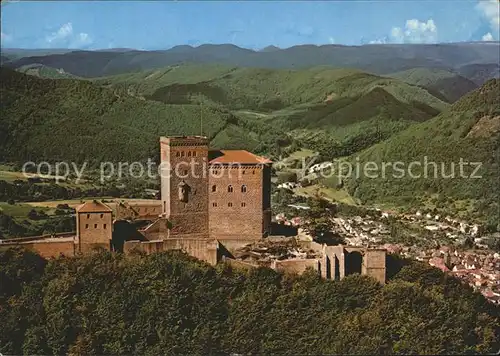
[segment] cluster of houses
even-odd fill
[[[400,254],[404,257],[423,261],[462,280],[481,293],[493,303],[500,304],[500,254],[490,250],[484,241],[492,236],[485,236],[481,225],[465,221],[419,211],[413,214],[404,214],[374,209],[374,213],[363,217],[359,216],[339,217],[332,218],[333,231],[341,235],[348,246],[361,246],[380,247],[386,249],[388,253]],[[417,243],[410,246],[387,242],[392,240],[390,220],[394,219],[406,226],[411,226],[416,238],[423,238],[435,243],[433,247],[419,247]],[[301,231],[300,226],[304,224],[304,219],[298,216],[287,218],[284,213],[275,215],[275,222],[296,227]],[[469,250],[463,245],[467,238],[473,242]],[[427,231],[426,236],[422,236],[422,231]]]
[[[407,258],[415,259],[426,263],[462,280],[476,290],[493,303],[500,304],[500,254],[489,250],[473,249],[475,250],[460,250],[453,246],[443,246],[433,249],[421,249],[414,247],[403,246],[399,244],[385,244],[382,247],[387,249],[388,253],[399,254]]]

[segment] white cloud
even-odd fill
[[[482,0],[476,5],[476,9],[487,19],[492,30],[496,33],[498,33],[500,26],[500,15],[499,0]]]
[[[1,42],[4,43],[10,42],[12,40],[12,36],[6,33],[2,32],[0,33],[1,35]]]
[[[61,26],[58,31],[54,32],[50,35],[46,36],[46,42],[51,43],[56,42],[63,41],[67,39],[72,36],[73,32],[72,22],[70,22]]]
[[[81,46],[87,45],[92,43],[93,42],[89,35],[86,33],[79,33],[74,44]]]
[[[87,46],[93,42],[90,36],[86,33],[81,32],[76,34],[74,33],[72,24],[73,23],[69,22],[64,24],[55,32],[45,37],[46,43],[52,46],[65,46],[69,48],[79,48]]]
[[[438,31],[436,25],[432,19],[427,20],[427,22],[421,22],[416,19],[410,19],[412,20],[407,20],[404,29],[399,27],[393,27],[391,31],[390,36],[391,42],[400,43],[433,43],[437,41],[437,37]]]
[[[369,41],[369,44],[383,44],[387,43],[387,42],[386,38],[381,38],[383,39],[378,39]]]
[[[493,35],[489,32],[488,33],[482,36],[482,41],[494,41],[494,39]]]
[[[335,39],[334,38],[330,36],[329,39],[328,38],[330,44],[335,44]]]

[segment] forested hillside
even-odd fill
[[[0,353],[7,354],[105,355],[109,354],[174,355],[219,355],[242,354],[248,355],[389,354],[484,354],[496,352],[500,346],[498,308],[457,280],[446,276],[440,270],[415,262],[393,261],[390,268],[390,280],[384,287],[368,277],[354,275],[337,282],[320,279],[314,272],[301,276],[285,276],[265,268],[242,271],[234,270],[223,264],[215,268],[177,252],[128,256],[105,253],[84,257],[55,259],[48,262],[28,252],[10,250],[0,253],[0,317],[3,326],[0,335]]]
[[[226,138],[222,143],[230,144],[234,140],[244,148],[267,151],[266,142],[274,143],[280,135],[261,124],[259,133],[260,141],[250,146],[241,141],[240,135],[233,138],[231,131],[225,132],[226,127],[239,123],[238,119],[224,108],[191,104],[185,105],[174,105],[141,99],[117,90],[103,88],[87,81],[67,79],[49,80],[23,74],[2,68],[0,72],[1,79],[0,90],[2,105],[0,112],[0,157],[5,161],[46,160],[52,162],[59,160],[101,162],[109,160],[114,161],[124,161],[145,160],[149,157],[158,158],[158,140],[161,135],[176,135],[199,134],[201,130],[200,118],[203,117],[203,133],[212,138],[222,135]],[[244,136],[252,135],[252,131],[246,130]]]
[[[433,94],[438,97],[442,97],[446,102],[454,102],[469,92],[477,88],[479,86],[472,81],[458,74],[441,69],[427,68],[415,68],[408,70],[392,74],[390,76],[401,80],[410,84],[416,85],[427,89]]]
[[[153,71],[100,79],[92,82],[73,79],[41,79],[2,68],[1,95],[2,145],[0,149],[2,160],[18,162],[29,159],[54,161],[63,159],[68,160],[98,162],[108,160],[143,160],[157,157],[158,137],[162,135],[200,134],[203,124],[203,133],[211,138],[213,147],[248,149],[260,154],[273,155],[295,142],[295,146],[305,146],[324,151],[327,147],[338,147],[328,155],[348,155],[370,146],[415,123],[428,120],[449,105],[423,89],[391,78],[385,78],[354,70],[335,70],[327,67],[296,71],[185,65]],[[319,141],[311,140],[312,135],[319,135],[323,138]],[[62,74],[54,69],[49,75]]]
[[[459,210],[471,217],[486,217],[490,224],[494,226],[498,225],[498,217],[500,194],[498,187],[499,168],[500,110],[500,79],[489,81],[481,87],[459,100],[447,110],[431,120],[412,126],[387,140],[371,147],[359,155],[360,162],[374,162],[380,166],[384,162],[403,162],[406,172],[404,177],[390,165],[386,170],[386,177],[371,178],[363,176],[350,182],[350,191],[365,202],[397,202],[404,205],[418,202],[418,206],[445,207],[450,211]],[[421,162],[411,167],[414,178],[410,177],[407,168],[411,162]],[[425,176],[424,161],[425,156],[427,161],[436,163],[437,167],[430,163]],[[475,163],[464,165],[461,173],[460,160]],[[480,168],[475,172],[475,166]]]

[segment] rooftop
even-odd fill
[[[245,150],[215,150],[209,152],[209,156],[210,164],[260,164],[269,164],[273,162],[265,157],[258,156],[251,153]]]
[[[77,207],[76,210],[79,213],[101,212],[112,212],[112,209],[104,203],[95,200],[93,201],[88,201]]]

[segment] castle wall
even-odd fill
[[[144,253],[149,254],[171,250],[181,250],[194,257],[214,265],[219,261],[219,247],[217,241],[208,240],[203,238],[199,239],[195,238],[171,238],[166,240],[154,241],[147,241],[143,242],[139,241],[126,241],[124,245],[124,253],[130,253],[135,250],[144,252]]]
[[[316,259],[292,259],[288,260],[274,260],[271,265],[271,268],[277,271],[287,273],[301,274],[305,272],[308,268],[312,268],[315,271],[320,272],[320,260]]]
[[[161,151],[161,189],[163,209],[165,215],[172,225],[170,233],[170,237],[188,238],[192,237],[203,238],[208,238],[208,150],[208,140],[204,137],[176,137],[166,138],[162,137],[160,141]],[[181,199],[183,195],[180,191],[183,181],[186,185],[187,192],[185,200]]]
[[[121,219],[130,220],[155,220],[159,217],[162,212],[162,205],[161,201],[151,200],[153,201],[127,202],[122,203],[118,201],[115,203],[116,209],[115,219],[119,220]]]
[[[209,179],[209,205],[209,225],[210,237],[220,240],[250,239],[257,240],[262,238],[264,230],[263,189],[263,170],[261,165],[211,165]]]
[[[60,239],[64,241],[53,241],[55,240],[48,241],[33,241],[22,243],[17,243],[13,242],[9,243],[4,243],[0,244],[0,247],[2,250],[14,247],[20,247],[38,254],[44,258],[53,258],[63,256],[70,257],[75,256],[76,247],[74,243],[73,239]]]

